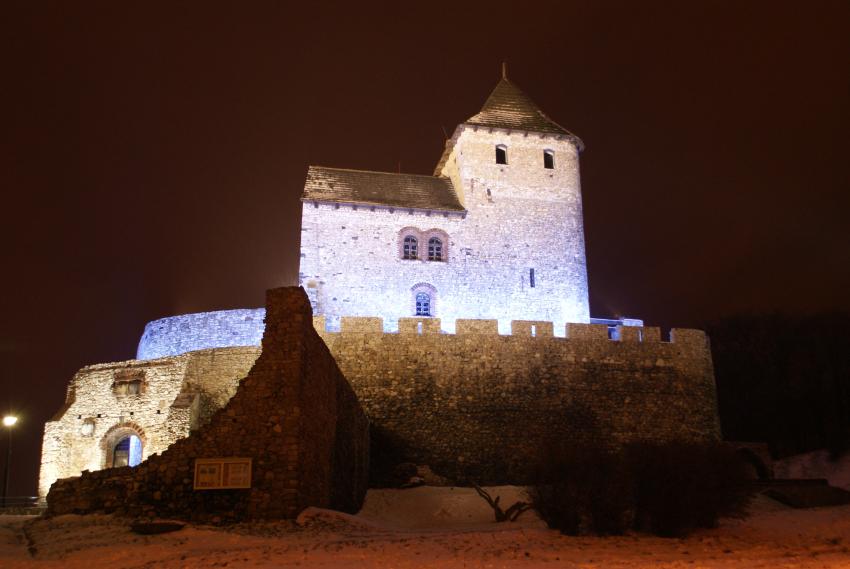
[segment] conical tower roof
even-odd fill
[[[584,144],[581,139],[548,117],[532,100],[507,78],[503,67],[502,78],[490,94],[480,112],[458,126],[452,138],[446,140],[446,147],[434,171],[434,176],[442,176],[444,167],[457,141],[465,126],[482,127],[535,132],[569,138],[580,152],[584,150]]]
[[[532,100],[504,75],[489,96],[480,112],[467,120],[466,124],[489,127],[568,135],[574,138],[574,135],[556,123],[543,113]]]

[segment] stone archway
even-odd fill
[[[125,422],[116,425],[109,429],[102,439],[103,463],[103,468],[108,468],[124,466],[136,466],[142,461],[147,441],[144,431],[138,424],[131,422]]]

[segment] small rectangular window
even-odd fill
[[[535,273],[533,268],[529,270],[529,277],[530,287],[534,288],[535,286]]]
[[[496,148],[496,164],[507,164],[507,148],[503,145],[497,145]]]
[[[144,388],[144,369],[126,369],[116,370],[114,375],[112,388],[114,393],[119,396],[134,395],[138,395],[142,393]]]
[[[554,152],[549,150],[544,151],[544,168],[549,169],[554,169]]]
[[[536,325],[531,324],[531,335],[532,337],[536,337]]]

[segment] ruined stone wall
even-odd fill
[[[314,329],[308,300],[302,289],[286,288],[267,292],[267,322],[259,358],[227,404],[212,416],[208,423],[136,467],[111,468],[56,482],[47,496],[49,514],[111,511],[133,515],[163,516],[214,522],[262,518],[294,517],[307,505],[357,511],[365,494],[368,463],[368,422],[353,392]],[[194,459],[200,458],[225,458],[230,457],[250,458],[253,463],[250,489],[193,490]]]
[[[123,436],[134,434],[142,440],[142,459],[160,452],[204,423],[233,396],[239,381],[247,374],[260,352],[258,347],[242,348],[220,348],[193,352],[179,356],[140,361],[136,360],[87,366],[75,374],[68,387],[65,405],[45,426],[38,496],[43,498],[55,480],[78,475],[85,470],[99,470],[111,465],[112,450]],[[140,380],[139,393],[127,393],[120,387],[121,382]]]
[[[146,325],[137,350],[137,359],[142,360],[178,355],[186,352],[219,347],[258,346],[262,337],[265,311],[262,307],[257,309],[240,309],[188,314],[169,317],[151,321]]]
[[[434,472],[456,482],[477,481],[490,484],[527,482],[551,440],[614,446],[630,441],[720,440],[713,372],[706,336],[697,330],[673,330],[671,342],[661,342],[658,328],[622,328],[620,341],[609,340],[606,325],[569,324],[564,338],[555,337],[538,322],[541,333],[532,337],[529,322],[515,324],[516,335],[499,336],[494,322],[457,322],[457,335],[440,334],[433,321],[422,319],[431,326],[418,333],[417,318],[400,321],[401,334],[379,334],[380,325],[371,320],[346,319],[341,333],[324,332],[324,318],[314,320],[338,364],[354,388],[371,421],[375,446],[373,481],[378,484],[394,464],[407,461],[430,466]]]
[[[317,314],[324,314],[333,327],[342,316],[382,316],[387,330],[394,329],[397,318],[415,315],[414,295],[419,286],[432,289],[432,315],[441,318],[446,332],[454,332],[453,323],[456,318],[498,319],[501,333],[509,333],[511,320],[540,320],[554,322],[560,332],[566,322],[588,322],[589,314],[577,148],[566,137],[465,127],[444,167],[443,175],[451,178],[468,211],[466,215],[364,205],[305,202],[302,207],[300,282],[311,294]],[[445,261],[427,261],[427,243],[419,242],[419,260],[400,259],[400,234],[409,227],[425,233],[435,229],[448,235]],[[495,164],[495,145],[508,145],[508,165]],[[543,167],[543,150],[555,151],[555,169]],[[529,275],[534,269],[534,287]]]

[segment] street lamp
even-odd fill
[[[7,500],[9,480],[10,467],[12,451],[11,452],[12,438],[12,428],[17,422],[18,418],[16,416],[8,415],[3,417],[3,426],[7,428],[8,430],[7,458],[5,466],[4,475],[3,498],[3,507],[7,507]]]

